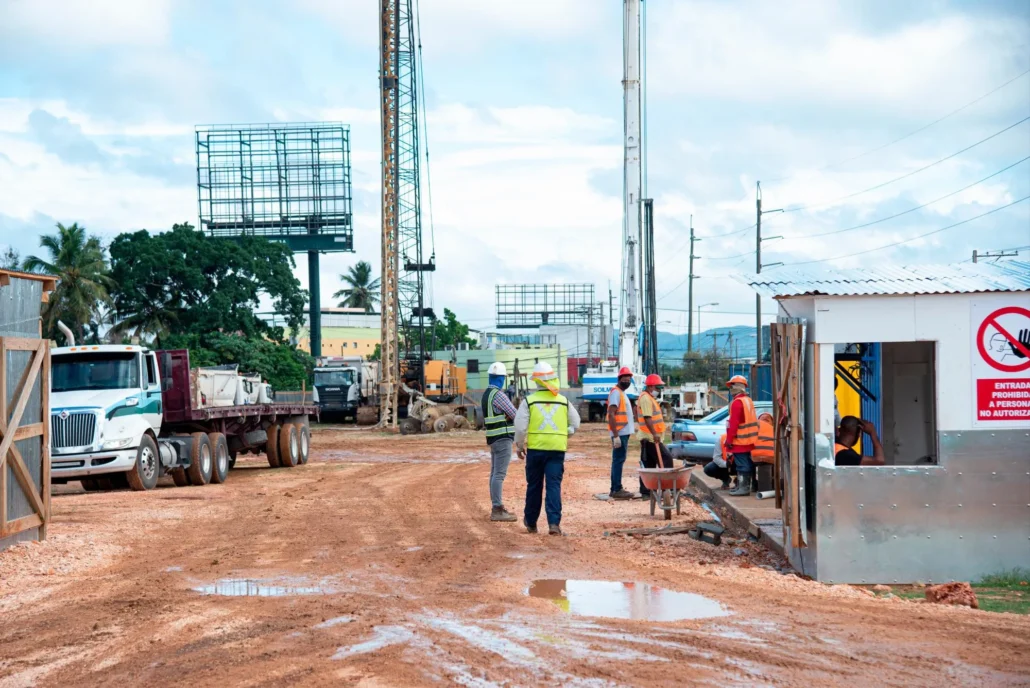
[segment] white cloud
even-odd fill
[[[8,0],[0,4],[0,42],[29,41],[46,43],[48,50],[56,49],[72,53],[93,46],[129,45],[148,46],[164,43],[169,38],[171,0],[145,0],[139,1],[107,0]]]

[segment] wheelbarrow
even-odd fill
[[[674,468],[639,468],[639,475],[644,485],[650,492],[650,516],[655,516],[656,506],[660,506],[664,513],[664,520],[671,520],[674,508],[677,514],[681,514],[680,500],[688,485],[693,465]]]

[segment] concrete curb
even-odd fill
[[[758,542],[768,549],[786,558],[783,544],[774,538],[764,529],[741,512],[734,504],[718,491],[711,488],[696,473],[692,472],[690,480],[690,484],[714,506],[720,507],[726,511],[732,523],[746,532],[753,534],[757,531]]]

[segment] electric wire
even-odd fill
[[[1019,74],[988,92],[935,120],[898,138],[854,156],[823,166],[815,171],[820,172],[854,161],[903,141],[959,113],[999,91],[1030,73],[1030,68]],[[767,180],[772,183],[788,179],[789,175]]]
[[[1030,115],[1003,129],[994,133],[987,137],[956,152],[903,175],[868,188],[828,201],[782,209],[784,213],[791,213],[835,204],[841,201],[850,199],[869,192],[883,188],[898,181],[908,178],[958,156],[1030,120]]]
[[[907,243],[939,233],[968,223],[1000,211],[1030,199],[1029,195],[965,220],[919,235],[873,248],[843,255],[813,260],[784,263],[784,267],[789,266],[813,264],[831,261],[856,256],[863,255]]]

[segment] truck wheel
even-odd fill
[[[270,468],[280,468],[278,444],[279,446],[280,424],[274,423],[267,428],[267,438],[265,451]]]
[[[293,467],[299,464],[299,445],[297,427],[294,423],[286,423],[281,426],[279,434],[279,458],[281,466],[286,467]]]
[[[310,431],[308,426],[301,422],[297,422],[295,426],[297,430],[298,456],[299,464],[303,465],[307,463],[309,458],[310,440]]]
[[[181,487],[188,486],[190,483],[184,468],[177,468],[170,471],[169,472],[176,487]]]
[[[213,462],[212,457],[212,447],[210,439],[206,433],[198,432],[192,434],[191,463],[187,470],[192,485],[200,486],[208,484],[211,479]]]
[[[208,436],[212,446],[212,466],[211,483],[216,484],[221,484],[225,482],[230,467],[228,443],[224,434],[220,433],[212,433]]]
[[[143,491],[152,489],[156,486],[159,475],[159,462],[157,445],[153,438],[148,435],[144,434],[141,439],[137,452],[136,463],[134,467],[125,473],[129,487],[134,491]]]
[[[89,478],[85,478],[80,481],[83,489],[87,492],[94,492],[99,491],[100,488],[96,479]]]

